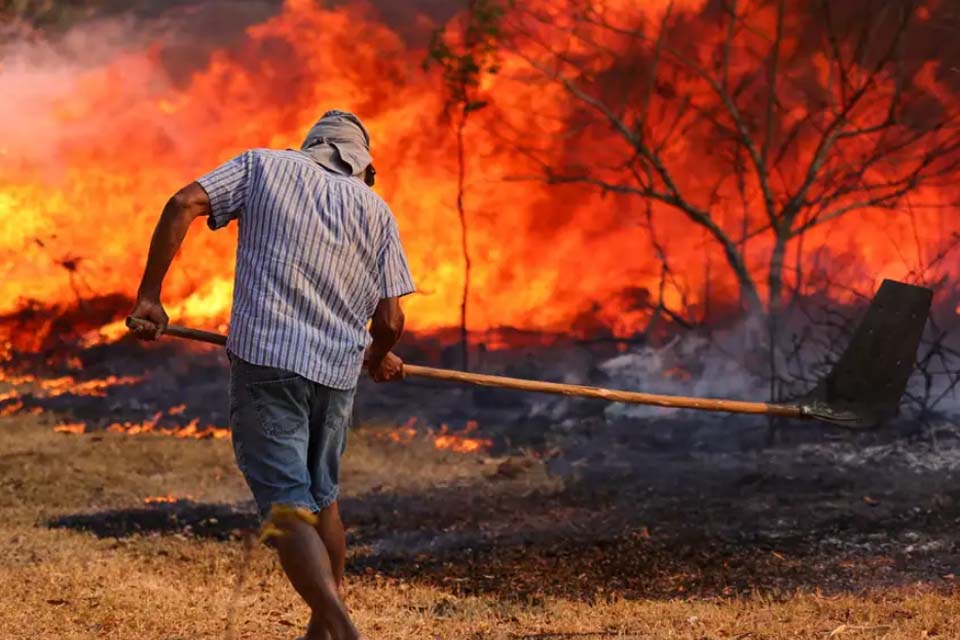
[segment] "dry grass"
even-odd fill
[[[229,610],[236,607],[237,638],[295,638],[306,615],[265,549],[255,549],[247,563],[245,585],[235,598],[236,574],[244,560],[242,541],[223,542],[180,535],[142,535],[119,539],[100,539],[88,533],[46,527],[47,520],[58,515],[139,506],[147,496],[172,494],[206,502],[233,502],[246,499],[246,490],[233,465],[229,444],[223,441],[187,441],[159,436],[70,436],[53,433],[42,417],[0,419],[0,538],[5,542],[0,561],[0,639],[144,638],[158,640],[224,638]],[[625,600],[617,597],[590,602],[549,597],[505,598],[501,596],[460,597],[417,578],[387,578],[374,571],[350,575],[346,596],[361,628],[371,638],[648,638],[653,639],[960,638],[960,599],[924,585],[867,593],[822,597],[810,592],[774,600],[761,594],[723,599]],[[363,492],[383,481],[385,468],[409,489],[428,486],[443,478],[488,474],[491,468],[468,459],[420,450],[401,451],[353,434],[345,478],[352,491]]]

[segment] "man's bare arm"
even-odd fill
[[[139,338],[156,339],[166,327],[168,319],[160,301],[163,280],[177,252],[181,246],[190,224],[198,217],[209,215],[211,211],[210,199],[205,191],[198,183],[194,182],[179,190],[166,204],[153,234],[146,265],[137,295],[137,301],[130,315],[149,321],[155,325],[155,329],[136,332]]]
[[[397,296],[380,300],[373,314],[370,330],[373,341],[368,352],[368,366],[371,377],[378,382],[392,381],[403,377],[403,361],[391,351],[403,333],[405,318]]]

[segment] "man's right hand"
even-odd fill
[[[159,299],[142,297],[138,299],[129,316],[146,322],[138,323],[137,327],[131,329],[132,333],[141,340],[157,340],[165,330],[168,324],[168,317]]]
[[[392,352],[388,352],[386,355],[379,359],[370,359],[368,366],[368,370],[371,378],[378,383],[402,380],[404,376],[402,359]]]

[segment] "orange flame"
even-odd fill
[[[374,438],[381,439],[400,444],[407,444],[413,441],[418,433],[415,427],[418,421],[417,417],[411,417],[402,425],[390,430],[374,432]]]
[[[14,415],[20,412],[24,407],[22,401],[18,400],[10,404],[0,408],[0,417],[6,417]]]
[[[64,376],[59,378],[38,380],[37,383],[42,390],[40,397],[57,397],[68,393],[76,395],[98,397],[104,397],[108,388],[116,386],[137,384],[143,380],[143,376],[125,376],[121,377],[110,375],[105,378],[82,381],[77,381],[71,376]]]
[[[86,424],[81,422],[82,423],[67,423],[54,426],[54,432],[69,434],[78,435],[84,434],[86,430]]]
[[[477,431],[479,427],[477,421],[469,420],[460,432],[452,432],[446,423],[441,425],[438,433],[433,434],[428,431],[427,435],[435,449],[453,451],[459,453],[474,453],[488,450],[493,444],[491,439],[469,437],[469,435]],[[392,429],[373,433],[374,438],[405,445],[410,444],[418,437],[419,433],[416,427],[419,421],[417,417],[411,417],[404,424]]]
[[[162,411],[156,413],[150,418],[141,422],[134,422],[128,421],[111,423],[104,428],[107,432],[131,435],[145,434],[149,433],[187,439],[225,439],[230,437],[230,429],[211,425],[200,426],[200,420],[196,417],[187,424],[182,426],[165,426],[160,423],[165,416],[178,416],[183,414],[187,408],[184,403],[170,408],[166,412]],[[55,425],[54,431],[67,434],[79,435],[90,433],[86,423],[79,422]],[[13,409],[10,413],[14,413],[22,409],[22,404]],[[0,416],[5,414],[0,410]]]
[[[7,403],[0,407],[0,418],[15,415],[24,412],[23,394],[28,392],[36,398],[51,398],[69,394],[102,398],[111,387],[136,384],[143,380],[143,376],[119,376],[111,375],[104,378],[79,381],[72,376],[65,376],[47,379],[29,375],[14,376],[0,371],[0,381],[15,388],[10,390],[0,393],[0,403]],[[131,434],[154,433],[181,438],[206,439],[225,439],[230,437],[230,429],[213,425],[201,426],[198,417],[182,426],[170,426],[160,425],[162,418],[180,416],[187,410],[187,404],[181,404],[155,414],[149,419],[142,422],[115,422],[105,427],[108,432]],[[60,423],[53,427],[54,432],[77,435],[89,433],[88,424],[81,422]],[[37,414],[44,412],[42,407],[32,407],[28,413]]]
[[[0,370],[0,381],[15,388],[0,393],[0,403],[8,403],[0,406],[0,418],[24,413],[23,395],[28,393],[36,398],[53,398],[68,394],[93,397],[105,397],[108,389],[115,386],[136,384],[144,379],[139,376],[119,376],[111,375],[104,378],[79,381],[72,376],[63,376],[55,378],[41,378],[30,375],[10,375]],[[65,433],[83,433],[82,425],[74,424],[54,426],[55,431]],[[36,415],[43,413],[43,408],[38,406],[30,408],[26,413]]]
[[[492,440],[484,438],[477,438],[467,437],[468,434],[475,432],[478,428],[478,423],[474,420],[469,420],[462,431],[455,433],[451,432],[446,424],[441,424],[440,433],[433,437],[434,447],[439,450],[448,450],[460,453],[473,453],[488,450],[493,444]]]
[[[248,147],[297,147],[309,125],[328,107],[358,111],[371,131],[381,191],[397,215],[420,293],[407,301],[410,328],[428,330],[458,325],[463,273],[456,216],[457,166],[453,134],[438,116],[445,110],[437,72],[418,71],[426,51],[409,45],[367,7],[341,3],[335,10],[310,0],[287,0],[279,14],[249,28],[238,44],[218,50],[183,83],[171,83],[164,66],[165,42],[130,47],[106,62],[24,68],[11,64],[0,69],[0,86],[37,127],[26,127],[11,117],[0,160],[0,255],[0,314],[21,310],[25,297],[62,308],[74,304],[78,295],[132,294],[157,214],[175,189]],[[506,104],[477,112],[464,132],[468,171],[465,199],[470,218],[469,246],[474,256],[469,326],[478,331],[507,326],[578,333],[601,324],[620,337],[642,330],[651,316],[634,292],[658,290],[661,274],[646,231],[638,225],[644,202],[567,186],[503,181],[512,176],[538,174],[541,168],[492,134],[507,129],[525,132],[531,144],[558,142],[557,160],[570,153],[561,130],[564,117],[579,108],[561,87],[526,81],[533,50],[503,53],[499,74],[484,76],[480,90]],[[810,263],[829,258],[850,265],[850,276],[873,286],[883,277],[905,277],[916,267],[903,248],[916,246],[915,254],[931,253],[952,223],[938,207],[925,207],[908,220],[877,211],[811,231],[803,240]],[[235,236],[234,229],[213,234],[195,228],[168,279],[164,292],[170,315],[178,321],[222,328],[229,318]],[[667,238],[676,282],[663,290],[664,302],[672,308],[703,306],[707,289],[728,301],[737,299],[736,282],[710,238],[676,212],[656,205],[660,235]],[[730,166],[694,137],[679,136],[671,158],[690,190],[698,193]],[[669,1],[600,3],[613,17],[663,15]],[[730,193],[722,189],[710,195],[711,214],[728,227],[742,214]],[[530,5],[560,25],[569,25],[571,12],[564,0],[539,0]],[[784,126],[802,120],[815,106],[799,88],[785,108]],[[954,100],[930,63],[916,79],[930,95]],[[837,82],[823,58],[810,58],[807,81],[826,87]],[[711,30],[691,46],[692,56],[716,57],[716,35]],[[761,259],[770,249],[759,239],[753,243],[747,268],[762,282]],[[581,151],[585,162],[604,162],[608,139]],[[117,322],[88,337],[90,341],[113,340],[125,332]],[[616,54],[636,45],[621,35],[602,43]],[[918,190],[917,202],[947,202],[937,188]],[[599,54],[586,75],[617,71]],[[675,11],[701,11],[706,0],[675,2]],[[692,94],[705,93],[695,79],[678,79]],[[763,216],[751,214],[751,226],[759,226]],[[670,121],[669,104],[663,103],[665,123]],[[944,267],[956,281],[956,266]]]
[[[68,394],[95,397],[104,397],[110,387],[137,384],[143,380],[143,376],[124,376],[120,377],[113,375],[103,378],[78,381],[72,376],[63,376],[55,378],[40,378],[29,375],[11,376],[1,381],[15,387],[33,386],[30,390],[31,395],[41,398],[53,398]],[[22,392],[16,389],[0,393],[0,402],[20,396]]]
[[[160,419],[164,416],[164,412],[158,412],[148,420],[138,423],[131,422],[113,423],[107,426],[106,431],[131,435],[151,433],[181,438],[204,439],[208,438],[217,439],[225,439],[230,437],[230,429],[209,425],[200,427],[198,418],[194,418],[187,425],[180,427],[171,427],[159,426]]]

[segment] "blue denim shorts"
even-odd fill
[[[346,446],[347,430],[351,420],[355,389],[337,390],[315,383],[289,371],[251,364],[231,354],[230,397],[230,420],[232,441],[237,463],[251,490],[262,518],[266,517],[273,504],[304,508],[316,513],[332,504],[338,497],[340,460]]]

